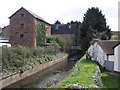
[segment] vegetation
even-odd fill
[[[92,76],[93,78],[96,73],[98,69],[97,67],[98,67],[96,63],[92,61],[86,59],[86,56],[83,57],[78,61],[73,69],[75,71],[71,72],[70,72],[69,76],[65,79],[61,81],[58,85],[51,87],[54,88],[79,88],[77,87],[82,88],[96,88],[100,87],[98,86],[94,83],[94,78],[93,80]]]
[[[102,88],[118,88],[119,86],[120,77],[113,75],[105,73],[103,73],[101,74],[102,82]]]
[[[118,40],[118,35],[112,35],[110,39],[111,40]]]
[[[110,29],[108,25],[106,24],[106,20],[104,15],[103,15],[101,10],[99,10],[99,8],[92,7],[91,9],[90,7],[84,15],[83,21],[80,26],[79,28],[80,34],[79,33],[80,39],[79,44],[80,44],[82,49],[84,50],[82,51],[86,51],[88,48],[90,44],[90,43],[92,40],[97,38],[98,39],[106,40],[107,38],[107,40],[110,39],[111,35]]]
[[[98,67],[97,69],[98,65],[96,64],[97,63],[90,60],[87,60],[85,56],[83,57],[75,64],[74,68],[70,71],[69,70],[69,74],[68,77],[62,80],[59,84],[52,87],[53,88],[69,88],[73,89],[88,88],[119,88],[119,85],[120,77],[115,75],[108,74],[104,72],[103,72],[100,74],[101,78],[101,80],[98,80],[101,85],[100,86],[97,84],[93,82],[95,81],[96,83],[96,79],[92,77],[95,77],[96,73],[97,71],[98,73]]]
[[[82,22],[79,21],[72,21],[70,22],[66,23],[68,24],[77,24]]]
[[[46,40],[46,34],[45,23],[43,22],[37,21],[36,34],[36,42],[37,46],[41,46],[41,45],[45,44]]]
[[[61,22],[57,20],[57,22],[56,20],[54,24],[61,24]]]
[[[51,43],[53,44],[51,45],[58,47],[56,48],[60,48],[61,51],[67,51],[68,47],[69,46],[67,41],[63,38],[59,36],[52,36],[48,38],[48,42]]]
[[[18,47],[8,47],[10,48],[3,47],[2,52],[2,68],[4,72],[22,72],[28,69],[32,68],[37,64],[41,64],[52,60],[53,59],[53,55],[54,57],[58,52],[59,54],[59,52],[58,48],[56,48],[53,46],[41,47],[31,48],[20,46],[16,46]]]

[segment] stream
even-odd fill
[[[8,86],[5,88],[45,88],[50,87],[57,84],[63,79],[68,76],[68,72],[71,68],[72,70],[72,68],[76,62],[77,61],[73,61],[65,60],[52,66],[43,70],[32,75],[23,79]]]

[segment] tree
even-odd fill
[[[105,15],[103,15],[101,10],[99,10],[99,8],[92,7],[91,9],[90,7],[84,15],[83,21],[81,25],[79,31],[80,29],[80,38],[81,38],[80,40],[82,41],[79,41],[84,43],[81,43],[81,47],[84,46],[84,49],[87,50],[88,46],[89,48],[90,42],[91,41],[96,38],[106,40],[106,39],[110,39],[111,35],[110,30],[111,30],[107,24],[106,23]],[[84,40],[86,41],[83,41]]]
[[[61,24],[61,22],[57,20],[55,23],[56,24]]]
[[[68,24],[77,24],[82,22],[76,21],[72,21],[67,23]]]

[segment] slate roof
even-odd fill
[[[120,41],[116,40],[112,41],[113,40],[99,40],[98,43],[106,54],[109,55],[114,55],[114,48],[118,45],[120,44]]]
[[[34,13],[29,10],[28,10],[23,7],[22,7],[13,14],[8,18],[11,18],[13,16],[22,9],[23,9],[29,13],[35,18],[44,22],[50,25],[52,25],[47,22],[41,17]]]
[[[77,29],[77,24],[53,24],[52,27],[51,33],[54,34],[75,34],[75,33]]]

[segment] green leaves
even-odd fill
[[[53,58],[53,54],[54,56],[57,52],[58,54],[58,50],[56,50],[56,48],[50,46],[44,47],[28,48],[30,47],[17,46],[19,47],[8,47],[10,48],[4,47],[2,50],[2,68],[5,72],[5,70],[14,72],[15,71],[19,72],[20,71],[21,73],[28,69],[30,69],[32,66],[32,68],[37,64],[41,64],[52,60]]]
[[[87,12],[84,14],[83,21],[79,29],[80,31],[80,42],[82,43],[80,43],[83,50],[83,51],[87,50],[88,46],[89,48],[90,43],[92,40],[97,38],[98,39],[106,40],[110,39],[111,35],[110,30],[111,30],[107,24],[106,21],[105,15],[103,15],[101,10],[98,9],[100,8],[94,7],[90,7],[92,8],[88,8]]]
[[[48,38],[48,42],[52,43],[56,48],[59,48],[63,51],[65,51],[67,47],[67,41],[63,38],[59,36],[52,36]]]
[[[64,79],[57,85],[52,87],[53,88],[71,88],[69,89],[73,88],[71,89],[75,88],[73,89],[88,88],[99,88],[99,86],[98,86],[94,83],[94,79],[92,77],[96,75],[97,73],[98,67],[97,69],[97,64],[94,62],[86,59],[86,58],[85,54],[75,65],[73,69],[74,71],[70,73],[68,77]]]
[[[36,42],[37,46],[39,46],[45,44],[46,38],[46,34],[45,23],[43,22],[37,21],[36,34]]]

